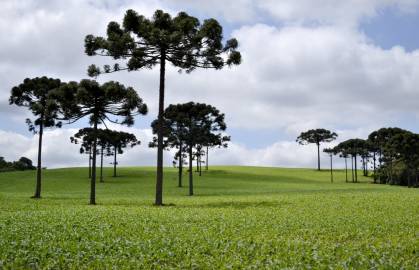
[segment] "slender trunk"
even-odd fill
[[[317,150],[318,154],[317,152],[318,156],[317,154],[318,158],[318,171],[320,171],[321,170],[320,165],[320,143],[317,143],[317,148],[318,152]]]
[[[100,182],[104,182],[103,179],[103,145],[101,148],[101,153],[100,168]]]
[[[91,151],[92,151],[91,147],[92,147],[90,144],[89,151],[89,179],[91,179],[92,175],[91,166],[92,168],[91,164],[92,160],[92,156]]]
[[[202,165],[201,156],[199,156],[199,176],[202,176]]]
[[[97,142],[97,119],[96,122],[95,121],[93,131],[94,133],[93,148],[92,153],[93,151],[92,168],[91,186],[90,197],[90,203],[91,205],[95,205],[96,204],[95,195],[96,175],[96,162]]]
[[[179,170],[178,183],[178,187],[182,187],[182,177],[183,161],[183,148],[182,150],[183,146],[181,142],[180,144],[179,151]]]
[[[347,159],[345,156],[345,181],[347,184],[348,180],[348,174],[347,163]]]
[[[381,170],[382,164],[382,152],[380,148],[379,153],[379,166]],[[381,174],[380,172],[379,179],[379,183],[382,184]]]
[[[370,158],[366,157],[366,163],[365,167],[366,175],[364,175],[368,177],[369,176],[369,172],[368,167],[369,159]]]
[[[391,158],[390,159],[390,184],[393,184],[393,162]]]
[[[114,147],[114,159],[113,163],[114,167],[113,170],[114,168],[113,173],[113,177],[116,177],[117,176],[116,172],[117,160],[117,149],[115,145]]]
[[[189,145],[189,195],[192,196],[193,194],[193,174],[192,157],[192,145]]]
[[[36,189],[33,198],[41,198],[41,183],[42,163],[42,148],[43,128],[43,121],[41,121],[40,126],[39,132],[38,151],[37,170]],[[42,114],[41,116],[41,120],[43,118]]]
[[[354,182],[354,161],[353,163],[354,159],[353,154],[351,157],[351,168],[352,178],[352,182]]]
[[[199,172],[199,156],[197,153],[196,158],[196,172]]]
[[[354,159],[355,167],[355,181],[357,184],[358,180],[357,165],[357,155],[355,155],[355,161]]]
[[[156,190],[155,205],[163,205],[163,133],[162,126],[163,122],[164,102],[165,77],[165,69],[166,53],[164,49],[162,49],[160,59],[160,75],[159,96],[159,100],[158,123],[158,140],[157,159],[157,163],[156,186]]]
[[[330,166],[331,178],[331,183],[333,183],[333,157],[334,156],[330,155],[330,164],[331,168]]]
[[[376,154],[374,151],[373,156],[373,167],[374,177],[373,175],[374,179],[374,183],[376,183],[377,178],[376,177]]]
[[[206,150],[206,171],[208,171],[208,165],[209,167],[208,163],[208,160],[209,148],[207,145]]]

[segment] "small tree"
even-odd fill
[[[93,155],[90,200],[90,204],[96,204],[95,194],[96,170],[97,136],[98,125],[108,121],[114,123],[123,124],[129,126],[134,125],[134,115],[145,115],[147,112],[147,107],[134,89],[130,87],[126,87],[117,82],[108,82],[101,85],[95,81],[89,80],[83,80],[79,83],[75,82],[71,82],[62,86],[54,93],[61,105],[64,114],[69,123],[73,123],[84,117],[89,117],[90,123],[93,127],[93,142],[92,151]],[[122,122],[118,122],[118,118],[122,118]],[[115,119],[111,118],[114,115]]]
[[[89,67],[88,72],[91,76],[124,70],[130,71],[145,68],[151,68],[156,65],[160,64],[160,77],[158,123],[157,142],[157,172],[155,205],[162,205],[163,183],[163,120],[166,62],[170,62],[176,67],[189,73],[198,68],[211,69],[221,69],[225,66],[237,65],[241,63],[241,54],[237,51],[238,43],[236,39],[230,39],[223,45],[223,33],[221,25],[214,19],[206,19],[201,25],[197,18],[190,16],[185,12],[181,12],[176,16],[172,18],[170,14],[157,10],[152,18],[148,19],[133,10],[127,10],[123,20],[122,26],[116,22],[110,22],[108,25],[106,38],[89,35],[85,37],[85,53],[90,56],[99,55],[108,56],[118,60],[122,59],[127,60],[126,67],[115,63],[112,67],[107,65],[101,69],[93,65]]]
[[[208,171],[209,165],[209,148],[218,147],[228,148],[228,143],[231,139],[231,137],[229,136],[225,136],[222,134],[215,134],[217,135],[211,134],[211,136],[209,136],[205,139],[207,139],[207,142],[204,143],[205,148],[206,146],[206,151],[205,155],[206,159],[205,163],[206,171]]]
[[[71,142],[76,144],[80,144],[80,153],[82,154],[87,153],[89,156],[89,179],[91,176],[91,172],[90,174],[91,166],[92,152],[92,148],[95,138],[95,136],[93,128],[83,128],[78,131],[73,137],[70,137]],[[104,155],[110,155],[111,151],[110,150],[111,145],[110,144],[110,135],[111,131],[107,129],[98,129],[96,133],[97,146],[101,147],[99,148],[95,154],[100,156],[100,182],[103,182],[103,161]]]
[[[142,143],[137,139],[135,135],[130,133],[119,131],[121,132],[115,131],[109,131],[108,136],[110,150],[107,155],[113,155],[114,158],[113,163],[113,177],[116,177],[117,175],[116,167],[118,163],[117,160],[117,154],[122,154],[124,153],[123,149],[129,147],[133,147]]]
[[[205,144],[210,136],[221,134],[226,130],[226,125],[224,121],[224,114],[220,113],[216,108],[210,105],[191,102],[183,104],[171,105],[165,110],[163,121],[164,125],[163,128],[164,134],[167,134],[168,138],[175,137],[180,140],[188,151],[189,159],[189,195],[193,195],[193,166],[192,162],[193,158],[193,149],[200,145]]]
[[[330,167],[331,179],[331,183],[333,183],[333,155],[336,154],[336,149],[330,148],[326,148],[322,150],[324,151],[323,152],[327,153],[330,157]]]
[[[59,109],[54,99],[49,94],[60,86],[62,82],[58,79],[54,79],[45,77],[38,77],[32,79],[26,78],[23,83],[12,88],[9,103],[28,108],[35,117],[34,121],[27,119],[26,121],[31,132],[38,133],[39,138],[38,141],[38,150],[37,167],[36,186],[33,198],[41,198],[41,182],[42,160],[42,144],[44,128],[55,127],[61,127],[60,117],[58,113]]]
[[[338,135],[334,132],[324,129],[312,129],[305,132],[303,132],[298,136],[296,140],[299,144],[304,145],[314,143],[317,145],[318,169],[320,172],[320,144],[323,142],[330,142],[336,139]]]

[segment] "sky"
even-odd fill
[[[314,128],[326,128],[338,133],[338,140],[326,147],[350,138],[366,138],[370,132],[381,127],[400,127],[419,133],[419,31],[419,0],[263,0],[208,1],[202,0],[61,0],[0,0],[0,156],[13,161],[24,155],[36,161],[37,147],[37,136],[30,133],[24,121],[32,116],[26,109],[8,105],[10,89],[28,77],[46,76],[67,81],[77,81],[87,78],[87,65],[112,63],[111,59],[91,57],[84,54],[84,38],[87,34],[104,35],[109,21],[121,22],[125,11],[131,8],[150,18],[157,8],[174,15],[183,10],[200,19],[215,18],[224,26],[224,38],[237,37],[243,60],[242,65],[218,71],[198,69],[190,74],[180,73],[173,67],[168,68],[166,80],[166,105],[191,101],[209,103],[226,114],[227,132],[233,138],[227,149],[214,149],[210,151],[210,164],[297,167],[316,167],[315,145],[301,146],[294,141],[302,131]],[[157,114],[159,73],[156,69],[102,75],[97,79],[101,82],[115,80],[135,88],[150,108],[148,116],[136,118],[136,124],[130,128],[112,125],[111,128],[132,132],[142,141],[142,145],[126,151],[119,162],[122,166],[143,165],[156,165],[156,151],[147,147],[152,138],[150,124]],[[75,124],[46,131],[43,152],[43,165],[50,168],[86,165],[87,160],[70,141],[69,137],[88,124],[85,120]],[[173,153],[165,152],[165,164],[170,167]],[[325,165],[327,157],[324,153],[322,158]]]

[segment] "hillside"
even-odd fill
[[[329,171],[318,172],[308,169],[290,169],[247,167],[213,167],[201,177],[195,177],[196,196],[186,196],[188,187],[177,188],[177,170],[166,168],[164,201],[171,206],[161,207],[152,206],[155,183],[155,168],[132,167],[119,169],[120,177],[112,178],[110,168],[105,170],[105,182],[97,185],[97,206],[88,206],[89,184],[86,168],[46,170],[43,185],[43,200],[29,199],[34,187],[34,171],[0,173],[0,268],[67,268],[71,269],[138,268],[150,269],[185,268],[213,269],[228,268],[283,268],[287,267],[306,268],[310,265],[315,268],[359,268],[414,269],[419,267],[419,190],[402,187],[370,184],[368,178],[361,178],[361,183],[345,183],[344,171],[336,172],[334,184],[330,183]]]

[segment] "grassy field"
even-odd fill
[[[106,169],[105,183],[97,183],[97,206],[88,206],[89,182],[86,168],[46,170],[43,186],[43,200],[28,199],[33,193],[35,172],[0,173],[0,269],[235,269],[309,269],[419,269],[419,190],[395,186],[373,185],[364,177],[359,184],[344,183],[344,172],[335,174],[335,183],[331,184],[328,171],[317,172],[313,170],[245,167],[213,167],[201,177],[195,177],[196,196],[187,197],[187,186],[178,189],[175,169],[165,170],[165,203],[174,205],[163,207],[152,206],[154,195],[154,168],[120,168],[120,177],[111,178],[111,169]]]

